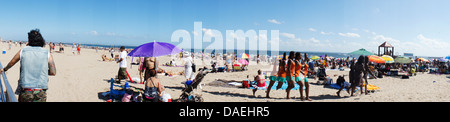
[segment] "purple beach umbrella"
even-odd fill
[[[179,48],[172,44],[163,42],[150,42],[152,43],[147,43],[139,46],[129,53],[128,56],[137,57],[157,57],[161,56],[177,54],[183,50]]]
[[[172,44],[163,42],[158,42],[154,41],[154,42],[144,44],[137,47],[132,50],[128,55],[128,56],[135,57],[157,57],[161,56],[177,54],[183,50],[179,48]],[[155,66],[157,69],[157,67],[155,62]],[[132,68],[131,66],[130,68]]]

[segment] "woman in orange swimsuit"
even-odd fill
[[[288,86],[286,90],[287,94],[286,98],[289,99],[290,90],[295,87],[294,82],[294,74],[295,68],[294,57],[295,53],[294,51],[290,51],[289,56],[287,67],[286,70],[287,68],[287,78]]]
[[[296,52],[295,57],[295,61],[294,59],[295,65],[295,72],[294,77],[295,75],[294,81],[297,82],[297,83],[300,87],[299,91],[302,99],[303,97],[303,85],[302,81],[304,80],[304,73],[301,71],[302,65],[300,62],[301,58],[302,60],[301,54],[300,52]]]
[[[286,53],[283,53],[283,57],[279,62],[278,76],[277,80],[278,80],[277,90],[282,87],[283,83],[287,82],[286,81]]]
[[[309,85],[307,77],[307,75],[309,67],[308,63],[309,61],[308,55],[305,52],[304,57],[304,61],[303,59],[302,63],[304,70],[303,75],[304,73],[304,81],[306,89],[305,90],[306,96],[306,100],[311,101],[311,99],[309,97]],[[301,98],[302,102],[304,100],[303,98],[303,94],[301,94]],[[300,89],[303,89],[302,85],[300,85]]]

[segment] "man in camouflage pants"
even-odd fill
[[[28,34],[28,46],[25,47],[18,51],[4,69],[0,69],[0,73],[8,70],[18,62],[20,61],[20,76],[18,86],[19,98],[18,102],[46,102],[47,95],[46,91],[48,88],[48,76],[56,76],[56,69],[54,61],[52,56],[47,49],[44,49],[45,41],[38,29],[34,29],[36,30],[31,30]]]

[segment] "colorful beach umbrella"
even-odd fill
[[[421,61],[428,62],[430,61],[424,58],[419,58],[417,59],[415,60],[417,61]]]
[[[313,56],[309,59],[313,60],[317,60],[321,58],[317,56]]]
[[[250,63],[248,61],[244,59],[240,59],[238,62],[242,64],[248,65]]]
[[[243,59],[248,59],[249,57],[249,55],[245,53],[243,53],[237,56],[240,57]]]
[[[411,59],[410,59],[407,57],[400,56],[396,58],[395,59],[394,63],[411,63],[412,62]]]
[[[368,55],[366,56],[370,55],[374,55],[374,53],[368,51],[363,48],[360,49],[355,51],[354,51],[348,54],[355,55],[359,55],[357,56],[362,55]]]
[[[450,60],[450,56],[447,56],[444,58]]]
[[[449,59],[441,58],[440,57],[439,62],[447,62],[448,60]]]
[[[133,49],[128,55],[128,56],[137,57],[156,57],[168,55],[172,55],[177,54],[182,51],[182,49],[177,47],[174,45],[169,43],[161,42],[150,42],[152,43],[147,43],[139,46]]]
[[[385,60],[385,63],[394,63],[394,60],[391,56],[387,55],[383,55],[381,58]]]
[[[371,56],[368,56],[370,62],[377,63],[385,63],[385,60],[382,58],[378,56],[374,55],[369,55]]]

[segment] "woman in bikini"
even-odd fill
[[[144,95],[143,95],[145,103],[146,102],[158,102],[159,98],[160,98],[161,94],[164,90],[164,86],[160,83],[160,80],[156,78],[156,70],[149,70],[148,73],[150,75],[145,85]]]

